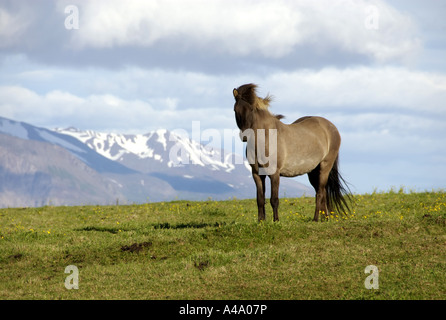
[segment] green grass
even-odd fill
[[[281,199],[279,211],[280,222],[273,223],[271,210],[268,204],[266,222],[258,223],[255,200],[206,201],[202,202],[180,201],[123,206],[52,207],[5,209],[0,210],[0,299],[446,299],[446,192],[410,193],[392,192],[355,196],[354,212],[346,216],[332,216],[328,221],[316,223],[311,221],[314,210],[314,197]],[[64,271],[69,264],[79,269],[79,289],[66,290],[64,283],[67,276]],[[364,271],[369,264],[379,268],[379,289],[365,289],[364,282],[368,275]]]

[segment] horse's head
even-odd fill
[[[256,96],[255,91],[256,85],[252,84],[241,85],[238,89],[233,88],[233,93],[235,100],[234,109],[236,122],[239,129],[243,131],[251,127],[253,123],[254,104]]]
[[[233,89],[233,93],[235,100],[234,109],[236,122],[238,127],[242,132],[249,128],[252,128],[255,120],[255,112],[259,110],[263,110],[267,111],[267,114],[270,114],[268,110],[269,104],[271,100],[271,96],[268,96],[264,98],[257,97],[256,91],[257,85],[251,83],[243,85],[236,89]],[[246,141],[246,137],[244,137],[243,141]]]

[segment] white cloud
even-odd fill
[[[15,13],[11,12],[0,6],[0,48],[3,47],[4,48],[9,46],[14,45],[20,42],[20,37],[26,30],[30,24],[32,18],[30,14],[26,8],[22,8],[19,12]]]
[[[164,1],[98,1],[83,3],[82,26],[76,34],[73,43],[82,46],[108,48],[116,46],[151,46],[164,41],[175,41],[175,47],[171,50],[178,50],[195,48],[202,49],[217,46],[238,55],[245,55],[259,50],[268,56],[278,56],[288,53],[294,44],[301,36],[296,27],[302,19],[302,13],[291,11],[285,3],[275,2],[252,3],[242,2],[233,3],[226,1]]]
[[[446,76],[440,74],[415,71],[394,67],[370,68],[364,67],[342,69],[326,68],[316,71],[306,70],[290,72],[277,72],[264,77],[256,75],[244,75],[242,79],[237,76],[217,76],[191,72],[180,72],[132,68],[111,72],[94,69],[78,71],[69,69],[64,72],[54,69],[48,71],[53,75],[49,79],[40,81],[42,86],[50,88],[47,92],[36,92],[28,88],[20,72],[18,78],[11,74],[10,78],[25,84],[21,85],[0,87],[0,103],[1,113],[17,119],[53,117],[71,119],[85,119],[84,125],[105,126],[104,121],[94,121],[94,119],[108,119],[108,127],[142,129],[155,125],[171,129],[187,125],[186,120],[206,119],[208,127],[223,128],[222,125],[233,127],[233,107],[232,89],[246,82],[254,82],[259,84],[259,95],[265,95],[269,92],[275,96],[271,109],[272,112],[285,114],[287,122],[303,115],[328,114],[356,115],[356,122],[363,126],[371,119],[367,116],[371,114],[393,114],[399,122],[406,121],[398,129],[411,128],[414,117],[421,115],[427,118],[444,119],[446,115]],[[85,79],[81,87],[76,87],[77,93],[69,92],[70,86],[64,85],[65,79],[71,79],[69,84],[78,79]],[[351,121],[350,128],[354,130],[359,129]],[[410,119],[402,117],[409,112]]]
[[[171,130],[180,128],[190,131],[192,121],[203,120],[203,128],[226,126],[232,125],[232,120],[222,115],[218,109],[212,108],[203,109],[199,113],[194,109],[175,110],[175,99],[168,99],[156,101],[158,105],[154,106],[148,102],[137,99],[131,100],[125,100],[111,94],[94,94],[84,97],[80,97],[67,92],[54,90],[42,95],[29,89],[17,86],[0,86],[0,115],[11,119],[23,121],[36,125],[46,127],[52,127],[75,126],[80,128],[123,133],[143,133],[160,128],[167,128]]]
[[[419,49],[420,44],[413,21],[407,16],[380,0],[372,1],[359,0],[355,1],[340,0],[306,1],[239,1],[235,2],[224,0],[208,1],[204,0],[186,1],[163,0],[157,1],[142,1],[98,0],[96,1],[80,2],[80,28],[75,32],[71,32],[73,46],[81,49],[86,47],[105,48],[128,46],[149,47],[166,43],[170,44],[170,50],[204,50],[237,56],[260,55],[266,57],[279,58],[305,47],[312,47],[322,52],[329,51],[335,48],[339,50],[367,56],[377,61],[385,61],[395,59],[405,59]],[[376,14],[376,28],[368,28],[367,23],[370,19],[370,14]],[[60,7],[68,2],[64,0],[59,3]],[[372,13],[366,10],[371,7],[375,9]]]
[[[285,104],[288,110],[293,108],[307,111],[313,109],[319,112],[333,112],[337,110],[349,110],[356,113],[372,108],[386,108],[394,110],[422,112],[446,116],[446,76],[441,74],[423,72],[397,67],[372,68],[368,67],[358,67],[342,69],[325,68],[318,71],[308,70],[285,73],[276,73],[267,78],[263,87],[268,89],[272,94],[277,96],[277,105]]]

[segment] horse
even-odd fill
[[[275,115],[268,111],[272,98],[269,94],[264,98],[258,97],[256,91],[257,85],[250,83],[233,89],[235,118],[242,141],[247,142],[246,155],[249,161],[257,193],[258,221],[265,220],[265,181],[267,174],[270,179],[271,185],[271,196],[270,201],[273,211],[273,220],[278,222],[279,192],[280,177],[294,177],[308,173],[309,182],[316,191],[315,202],[315,211],[313,221],[318,221],[320,214],[323,221],[336,209],[344,214],[350,211],[349,205],[351,192],[339,171],[339,152],[341,141],[340,135],[335,125],[323,117],[315,116],[304,116],[290,124],[286,124],[281,121],[283,115]]]

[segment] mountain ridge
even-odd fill
[[[114,161],[123,161],[130,156],[135,156],[140,159],[150,158],[161,163],[165,163],[169,168],[179,166],[184,163],[202,166],[210,165],[212,169],[230,172],[235,169],[234,164],[226,159],[227,158],[221,150],[204,146],[197,142],[169,131],[165,129],[161,129],[144,134],[127,134],[105,133],[88,130],[83,131],[72,127],[65,129],[56,128],[55,132],[71,136],[82,142],[98,153],[107,158]],[[180,157],[174,153],[174,146],[187,153],[188,158]],[[238,155],[234,155],[237,159],[237,163],[244,163],[246,168],[250,171],[248,164],[244,162],[243,157]],[[140,168],[140,171],[152,171],[149,167],[145,170]]]
[[[117,188],[100,174],[81,161],[65,149],[56,145],[40,141],[27,140],[0,133],[0,207],[56,205],[97,204],[107,204],[112,203],[123,196]]]

